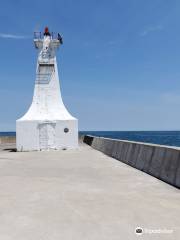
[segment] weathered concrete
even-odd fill
[[[145,143],[141,143],[129,141],[124,141],[120,140],[89,136],[84,136],[84,142],[96,149],[120,161],[138,169],[145,172],[166,182],[176,187],[180,188],[180,148]]]
[[[5,240],[12,240],[16,239],[21,240],[70,240],[74,239],[83,240],[117,240],[121,239],[130,240],[139,239],[134,232],[137,226],[151,230],[164,229],[171,230],[174,232],[167,234],[144,234],[140,239],[153,239],[174,240],[180,238],[180,227],[179,223],[180,209],[180,194],[179,190],[119,161],[117,161],[93,149],[86,145],[82,145],[78,150],[39,152],[0,152],[0,239]]]
[[[152,158],[152,155],[154,151],[154,148],[151,146],[143,145],[139,145],[140,147],[140,149],[138,157],[136,163],[136,168],[145,172],[148,173],[149,165],[150,167],[150,162]]]
[[[160,173],[160,178],[165,181],[171,184],[174,184],[176,179],[176,175],[179,175],[177,174],[173,174],[177,172],[178,166],[180,162],[179,160],[180,158],[180,151],[172,149],[166,149],[164,155],[164,164],[162,166]]]
[[[16,143],[16,137],[14,136],[0,136],[0,144],[7,144]]]
[[[5,152],[5,150],[10,151],[12,151],[16,149],[16,137],[14,136],[1,136],[0,139],[0,151],[4,150]]]

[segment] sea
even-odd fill
[[[177,146],[180,147],[180,131],[80,131],[79,134],[82,135],[92,135],[97,136],[110,138],[117,139],[125,140],[142,142],[158,144],[163,145],[173,146]],[[0,136],[14,136],[17,134],[14,132],[0,132]]]

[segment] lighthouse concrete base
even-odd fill
[[[58,120],[54,121],[28,120],[17,120],[16,123],[16,127],[17,131],[16,139],[17,151],[33,151],[48,150],[52,149],[56,150],[63,149],[70,149],[77,148],[78,146],[78,122],[75,118],[75,120]]]

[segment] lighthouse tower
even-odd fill
[[[56,51],[62,42],[63,41],[59,33],[56,39],[49,31],[46,26],[43,36],[39,33],[35,33],[34,42],[35,46],[39,51],[38,55],[34,93],[32,103],[26,114],[21,118],[16,121],[16,134],[17,150],[20,151],[46,150],[53,149],[61,149],[76,148],[78,145],[78,120],[72,116],[70,114],[65,107],[62,100],[60,90],[58,72],[56,57]]]

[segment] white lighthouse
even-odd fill
[[[43,38],[40,33],[35,33],[34,41],[35,47],[39,50],[37,64],[34,94],[31,106],[24,116],[16,121],[16,137],[17,151],[49,150],[50,149],[61,149],[76,148],[78,145],[78,120],[72,116],[70,114],[65,107],[62,100],[60,90],[58,72],[56,57],[56,51],[62,42],[62,39],[59,33],[57,39],[51,34],[46,26]]]

